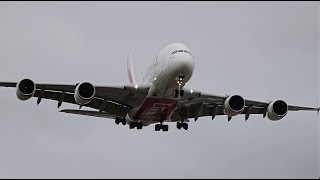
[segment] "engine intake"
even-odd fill
[[[239,114],[244,110],[245,106],[245,101],[241,96],[237,95],[232,95],[234,96],[229,96],[224,102],[224,113],[229,117],[234,116]]]
[[[85,82],[84,83],[78,84],[75,89],[74,98],[77,103],[81,105],[87,104],[91,102],[95,95],[95,88],[91,83]]]
[[[30,99],[32,96],[33,98],[34,92],[35,94],[36,87],[33,81],[29,79],[25,79],[21,80],[21,81],[17,83],[16,88],[16,94],[19,99],[25,101],[23,100],[27,100]]]
[[[287,113],[288,112],[288,108],[287,104],[284,101],[280,100],[276,100],[278,101],[274,101],[268,105],[267,112],[267,116],[270,120],[275,121],[282,119]]]

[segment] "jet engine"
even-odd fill
[[[245,106],[245,101],[241,96],[237,95],[232,95],[234,96],[229,96],[224,102],[224,113],[229,117],[234,116],[239,114],[244,110]]]
[[[21,81],[17,83],[16,88],[16,94],[18,98],[19,99],[25,101],[23,100],[27,100],[29,99],[34,95],[36,88],[36,87],[33,81],[29,79],[25,79],[21,80]]]
[[[288,108],[287,104],[283,101],[281,100],[276,100],[278,101],[274,101],[269,104],[267,110],[267,116],[270,120],[275,121],[282,119],[287,113],[288,112]]]
[[[78,104],[83,105],[87,104],[91,102],[95,95],[95,87],[91,84],[87,82],[83,82],[85,83],[78,84],[75,89],[74,96],[75,101],[76,101]]]

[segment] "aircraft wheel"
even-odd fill
[[[180,97],[183,97],[184,95],[184,90],[181,89],[180,92]]]
[[[178,97],[179,94],[179,90],[177,89],[175,89],[174,94],[175,99],[177,97]]]
[[[161,127],[161,125],[160,124],[156,124],[155,127],[155,131],[160,131]]]
[[[120,119],[118,118],[115,119],[115,124],[119,125],[120,121]]]
[[[167,125],[162,125],[162,129],[164,132],[168,131],[169,126]]]
[[[178,121],[176,126],[178,130],[179,128],[179,131],[182,127],[182,124],[179,122]]]
[[[137,129],[142,129],[143,125],[142,123],[137,123]]]
[[[188,124],[187,123],[183,123],[182,125],[185,130],[188,130]]]
[[[132,121],[129,125],[129,129],[134,129],[135,125],[134,121],[133,123]]]

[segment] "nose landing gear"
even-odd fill
[[[183,79],[185,76],[180,75],[176,77],[177,83],[178,84],[178,88],[176,90],[175,88],[174,96],[175,98],[179,96],[182,97],[183,97],[184,93],[184,90],[182,88]]]

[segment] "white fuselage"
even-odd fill
[[[142,80],[142,84],[147,84],[154,87],[148,92],[151,97],[154,93],[158,96],[165,98],[172,98],[172,93],[178,86],[176,76],[181,75],[185,76],[182,86],[184,86],[186,82],[190,79],[193,73],[194,69],[194,61],[189,49],[188,49],[186,45],[179,43],[175,43],[167,46],[160,51],[151,65],[147,70]],[[173,54],[176,50],[177,52]]]
[[[141,122],[145,125],[152,123],[166,120],[171,117],[173,111],[178,100],[179,100],[179,96],[175,98],[174,95],[174,91],[178,88],[177,77],[180,76],[184,76],[181,87],[183,87],[187,81],[191,78],[194,70],[194,61],[190,51],[187,46],[181,43],[175,43],[167,46],[160,51],[156,57],[153,63],[150,65],[142,79],[141,84],[148,84],[150,87],[148,94],[145,100],[142,105],[134,109],[129,115],[131,121],[136,121]]]

